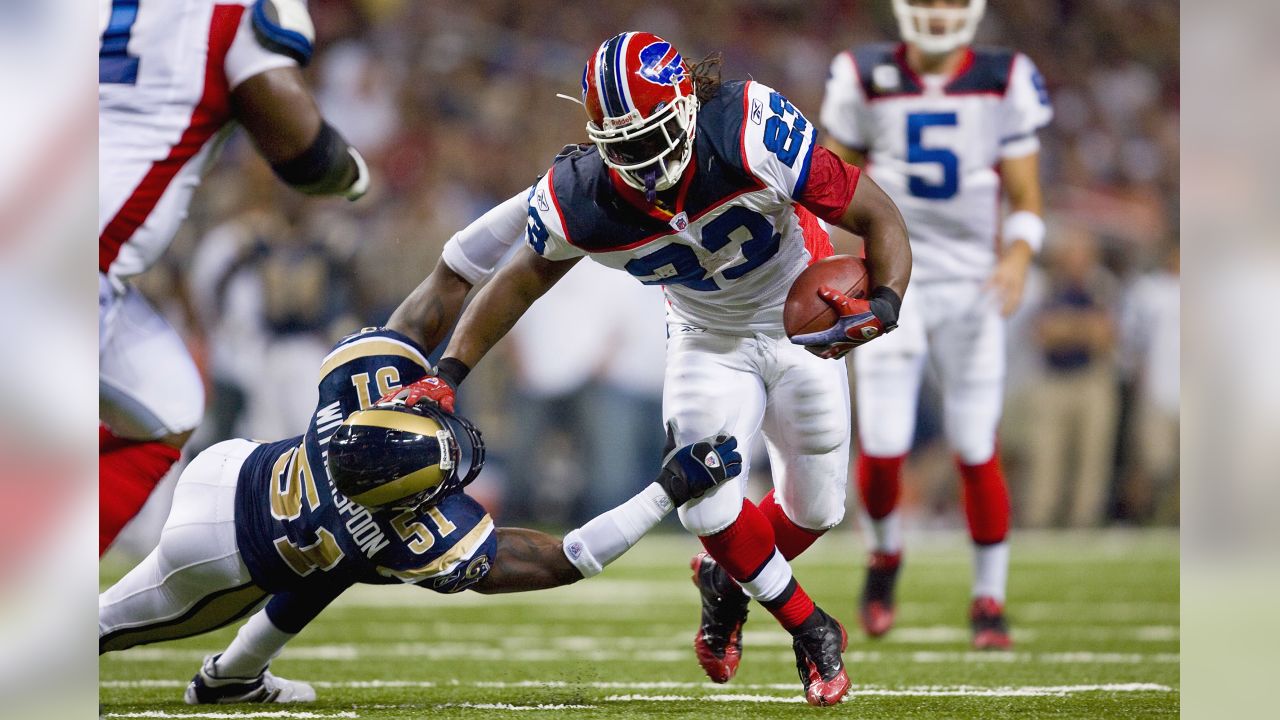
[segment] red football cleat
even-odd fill
[[[850,689],[851,684],[840,654],[847,648],[847,634],[843,626],[820,609],[815,608],[814,614],[794,636],[793,647],[796,656],[798,672],[805,690],[805,696],[808,703],[815,706],[828,706],[838,704]]]
[[[859,618],[865,633],[870,637],[880,637],[887,633],[893,625],[895,617],[894,590],[901,563],[901,553],[885,553],[876,551],[871,553],[859,609]]]
[[[742,655],[742,628],[747,618],[749,598],[742,590],[715,562],[706,552],[695,555],[691,561],[693,582],[700,592],[702,603],[700,627],[693,642],[698,662],[710,679],[716,683],[726,683],[736,674]]]
[[[973,632],[973,648],[980,650],[994,649],[999,650],[1009,649],[1012,643],[1002,605],[992,597],[978,597],[973,600],[970,613],[970,619]]]

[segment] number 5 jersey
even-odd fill
[[[913,255],[912,281],[952,279],[985,279],[994,267],[998,249],[998,226],[1001,215],[999,161],[1029,155],[1040,150],[1036,132],[1053,118],[1043,78],[1028,56],[1004,48],[969,49],[953,77],[916,75],[905,62],[905,45],[875,44],[839,54],[832,62],[821,117],[823,125],[836,141],[866,155],[865,171],[893,198],[908,223]]]

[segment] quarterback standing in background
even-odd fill
[[[903,303],[897,334],[857,352],[854,358],[860,451],[856,473],[873,547],[860,605],[861,622],[868,635],[882,636],[894,623],[894,587],[902,559],[901,517],[897,510],[902,465],[914,435],[918,394],[926,362],[935,370],[943,392],[945,430],[963,481],[963,499],[974,549],[974,575],[970,616],[976,648],[1006,648],[1011,644],[1004,613],[1008,560],[1009,497],[997,453],[996,434],[1003,403],[1006,317],[1019,306],[1028,267],[1045,236],[1038,168],[1038,131],[1053,117],[1043,79],[1030,59],[1014,50],[969,46],[985,9],[985,0],[892,0],[904,43],[864,46],[833,59],[821,116],[829,147],[846,160],[862,166],[898,204],[910,230],[914,263],[912,293]],[[1011,211],[1000,222],[1002,187]]]
[[[843,517],[848,468],[849,414],[847,381],[842,364],[825,361],[894,328],[911,271],[910,249],[901,217],[883,190],[816,142],[816,128],[783,95],[755,81],[721,83],[712,63],[690,68],[671,44],[652,34],[626,31],[601,43],[584,68],[581,88],[592,145],[567,148],[508,219],[524,219],[526,242],[467,308],[439,366],[440,374],[411,385],[401,396],[410,406],[425,397],[450,410],[457,385],[527,309],[583,256],[665,288],[669,311],[664,413],[678,444],[727,431],[742,440],[744,465],[762,433],[772,460],[775,488],[758,505],[744,496],[744,480],[726,483],[680,509],[681,522],[701,539],[707,552],[693,559],[695,581],[703,596],[703,617],[695,642],[699,662],[715,682],[727,682],[737,670],[749,596],[758,600],[790,632],[807,701],[826,706],[840,701],[850,688],[841,655],[846,639],[841,625],[817,607],[793,577],[789,562]],[[812,262],[833,252],[818,217],[864,236],[873,289],[870,300],[839,299],[847,310],[827,338],[805,348],[788,341],[782,328],[782,306],[793,280]]]
[[[174,238],[206,166],[236,122],[246,127],[258,150],[281,179],[304,193],[358,199],[370,181],[364,161],[322,117],[298,69],[311,57],[313,30],[304,0],[99,0],[99,175],[100,555],[139,509],[173,463],[204,413],[203,382],[179,335],[128,281],[154,264]]]

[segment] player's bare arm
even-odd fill
[[[1039,241],[1043,236],[1043,222],[1036,223],[1043,213],[1043,201],[1039,177],[1038,152],[1020,157],[1001,159],[1000,169],[1010,206],[1011,213],[1006,224],[1003,249],[988,284],[999,296],[1002,314],[1007,317],[1017,310],[1022,300],[1027,273]]]
[[[260,73],[242,82],[232,93],[232,104],[236,118],[247,130],[259,151],[280,178],[303,193],[317,195],[341,195],[354,201],[368,189],[369,172],[358,152],[346,143],[340,134],[325,122],[298,67],[281,67]]]
[[[859,150],[846,145],[828,135],[824,137],[822,145],[837,155],[840,159],[849,164],[864,168],[866,157],[864,153]]]
[[[517,592],[545,589],[571,584],[584,578],[581,572],[570,563],[564,552],[561,539],[540,531],[518,528],[498,528],[497,550],[492,569],[483,581],[474,586],[475,591],[485,594]]]
[[[455,320],[461,312],[466,297],[473,285],[441,259],[427,277],[395,310],[387,323],[387,327],[414,339],[424,348],[430,350],[442,342]]]
[[[864,238],[867,263],[874,287],[873,294],[882,286],[895,292],[899,302],[905,293],[910,278],[912,257],[905,222],[897,207],[885,192],[869,177],[863,174],[854,195],[839,224],[843,228]]]

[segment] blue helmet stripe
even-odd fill
[[[607,41],[600,58],[599,75],[599,82],[605,102],[605,115],[609,117],[619,117],[626,114],[625,103],[620,91],[620,72],[617,66],[619,52],[624,34],[613,37]]]

